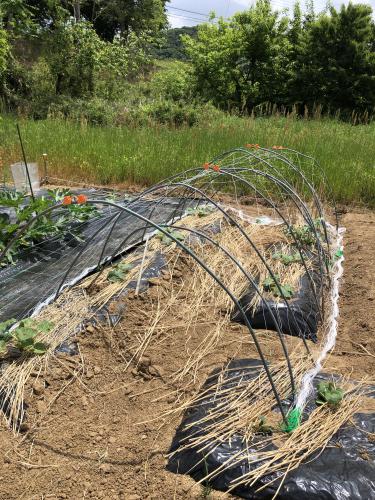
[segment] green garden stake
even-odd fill
[[[281,427],[282,431],[289,433],[293,432],[300,424],[301,420],[302,414],[301,410],[299,408],[295,408],[289,412],[286,418],[286,422],[282,422]]]

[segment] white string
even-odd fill
[[[305,373],[302,379],[301,388],[296,400],[296,408],[303,410],[309,397],[313,391],[313,380],[322,369],[322,364],[328,353],[335,347],[338,327],[339,307],[338,303],[339,299],[339,291],[340,281],[343,274],[343,267],[344,255],[339,255],[333,266],[333,273],[331,293],[331,311],[327,322],[328,326],[328,331],[325,342],[314,367]],[[334,227],[326,223],[329,232],[336,235],[334,248],[332,248],[332,255],[337,255],[336,252],[343,249],[343,236],[345,232],[345,228],[338,228],[337,233]]]

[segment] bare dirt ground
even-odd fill
[[[154,346],[137,369],[124,370],[126,362],[123,349],[129,330],[136,331],[137,322],[135,313],[131,323],[123,321],[120,328],[98,330],[91,328],[79,338],[79,356],[59,356],[50,365],[43,376],[30,386],[28,393],[29,412],[27,424],[20,435],[14,436],[4,423],[0,423],[0,499],[109,499],[118,500],[233,498],[228,495],[206,490],[187,477],[172,474],[165,470],[166,456],[179,420],[151,421],[158,415],[172,407],[176,396],[167,376],[185,363],[185,350],[180,347],[187,342],[183,328],[176,327],[173,333]],[[373,314],[375,303],[375,213],[358,209],[342,216],[341,224],[347,228],[345,239],[345,272],[341,290],[339,339],[328,364],[330,369],[359,378],[365,375],[375,378],[375,319]],[[241,326],[233,325],[226,333],[224,341],[205,363],[206,370],[195,383],[199,385],[211,370],[234,357],[256,357],[248,336]],[[139,328],[143,318],[151,318],[153,313],[152,287],[148,295],[127,300],[130,312],[138,312]],[[200,343],[200,331],[188,339],[192,349]],[[265,336],[266,353],[278,356]],[[176,321],[183,324],[184,320],[176,310]]]

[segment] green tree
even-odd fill
[[[116,79],[124,80],[125,78],[137,76],[141,68],[149,63],[149,61],[145,47],[148,43],[147,37],[141,36],[131,33],[126,42],[120,39],[115,39],[113,43],[102,41],[90,23],[82,21],[64,23],[57,27],[50,36],[50,43],[47,58],[55,83],[56,94],[62,94],[77,97],[91,96],[95,94],[95,86],[98,79],[105,80],[107,85],[113,85]]]
[[[0,0],[0,22],[4,28],[8,33],[8,37],[28,34],[34,30],[36,26],[33,20],[33,9],[29,6],[25,0]]]
[[[62,24],[56,28],[51,37],[50,47],[48,53],[48,61],[53,75],[55,79],[56,90],[56,94],[66,94],[75,97],[79,97],[94,93],[94,73],[99,61],[99,55],[102,48],[102,42],[89,23],[79,22],[81,23],[74,23]]]
[[[374,42],[374,29],[371,7],[364,5],[354,5],[350,3],[337,11],[331,7],[329,15],[325,14],[319,16],[314,22],[310,23],[304,38],[302,50],[297,62],[295,81],[291,88],[292,94],[300,101],[310,106],[314,104],[320,104],[330,108],[350,111],[354,109],[361,110],[375,106],[375,53],[371,46]]]
[[[287,83],[290,78],[290,70],[289,57],[290,43],[287,36],[288,28],[288,18],[280,17],[277,12],[273,12],[269,0],[257,0],[256,4],[247,11],[236,14],[228,23],[221,19],[217,25],[211,24],[205,24],[199,27],[197,39],[189,37],[183,37],[187,52],[193,65],[199,88],[205,97],[225,108],[235,107],[242,110],[251,111],[255,105],[268,101],[279,103],[283,102],[287,93]]]
[[[9,47],[6,30],[0,28],[0,91],[3,91],[4,84],[5,84],[8,66],[9,52]]]
[[[138,34],[144,32],[148,32],[157,38],[162,30],[166,28],[168,23],[165,8],[166,0],[86,0],[81,2],[81,15],[87,20],[92,22],[95,30],[101,38],[108,41],[112,41],[116,35],[126,39],[132,31]]]

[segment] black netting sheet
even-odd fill
[[[375,442],[373,437],[375,430],[375,413],[358,413],[353,418],[354,426],[351,422],[343,426],[333,437],[325,449],[320,450],[305,463],[287,475],[277,496],[281,500],[366,500],[375,498]],[[208,450],[202,452],[195,448],[182,449],[192,438],[205,437],[207,423],[202,423],[202,419],[223,402],[217,395],[215,386],[222,371],[218,369],[212,373],[202,388],[202,392],[209,390],[196,405],[187,410],[173,440],[170,451],[174,453],[169,460],[167,469],[175,473],[188,474],[198,481],[202,479],[235,457],[242,450],[256,459],[258,449],[256,439],[248,449],[241,435],[235,435],[230,441],[212,442],[207,437]],[[243,498],[255,500],[271,500],[279,488],[282,477],[274,474],[263,478],[252,486],[242,485],[232,492]],[[260,361],[252,359],[239,359],[229,363],[224,374],[223,388],[230,388],[234,384],[233,380],[250,380],[258,375],[262,367]],[[227,491],[230,487],[232,482],[247,473],[253,466],[245,459],[240,463],[217,472],[210,480],[210,486],[218,490]],[[321,380],[331,380],[335,376],[322,374],[316,377],[314,383],[315,387]],[[305,419],[315,407],[315,401],[311,399],[306,407]],[[267,446],[262,445],[262,451],[275,449],[277,445],[271,440]],[[370,388],[370,397],[375,397],[375,388]],[[261,492],[256,490],[267,484]],[[286,410],[289,403],[285,402]],[[264,436],[258,439],[264,440]]]
[[[62,282],[66,285],[75,283],[97,268],[101,255],[103,261],[111,257],[125,239],[129,237],[121,251],[133,247],[142,241],[146,235],[154,231],[153,227],[144,231],[145,223],[134,215],[121,213],[112,231],[112,227],[119,210],[112,208],[101,207],[100,216],[73,228],[79,231],[80,241],[68,233],[63,240],[54,238],[35,246],[30,253],[14,265],[0,270],[0,322],[11,318],[20,319],[28,316],[36,310],[43,304],[53,299]],[[185,203],[183,208],[179,199],[165,198],[161,200],[154,200],[131,201],[122,203],[132,210],[146,217],[150,217],[156,224],[166,224],[173,218],[178,218],[190,203]],[[103,257],[102,251],[108,237]],[[69,269],[69,274],[64,278]]]

